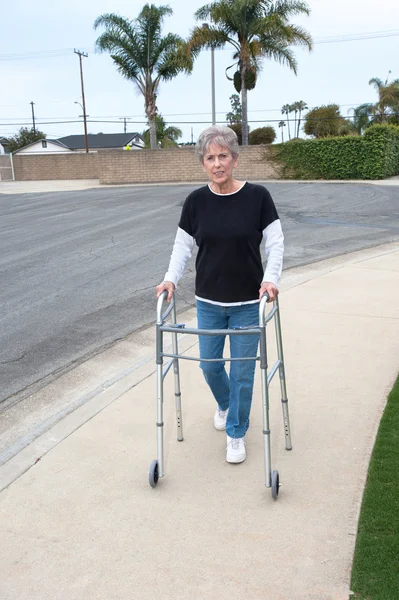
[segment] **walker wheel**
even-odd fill
[[[158,460],[153,460],[150,466],[149,475],[149,483],[152,488],[156,488],[159,478]]]
[[[280,484],[279,483],[279,473],[276,469],[272,474],[272,480],[271,484],[272,494],[273,499],[276,500],[278,496]]]

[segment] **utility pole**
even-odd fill
[[[127,129],[127,121],[131,119],[130,118],[124,117],[123,118],[119,118],[119,120],[123,120],[124,122],[124,132],[126,135]]]
[[[83,111],[84,127],[85,143],[86,153],[90,152],[89,151],[88,144],[87,127],[87,123],[86,118],[87,118],[85,102],[84,85],[83,78],[82,57],[88,57],[88,54],[75,49],[74,48],[74,52],[79,56],[80,65],[81,85],[82,95]]]
[[[212,125],[215,126],[216,124],[216,117],[215,96],[215,51],[214,46],[212,46],[211,51],[211,68],[212,96]]]
[[[214,45],[211,45],[211,86],[212,108],[212,126],[216,125],[216,118],[215,95],[215,49]],[[202,26],[205,29],[209,30],[209,23],[203,23]]]
[[[34,135],[36,135],[35,121],[34,106],[34,101],[30,102],[32,110],[32,114],[33,126]]]

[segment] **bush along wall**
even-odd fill
[[[313,140],[296,140],[273,146],[272,160],[278,163],[282,178],[315,179],[382,179],[399,174],[399,125],[374,125],[367,129],[363,136],[355,136],[335,137]]]

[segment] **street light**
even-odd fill
[[[214,51],[214,47],[215,46],[211,45],[211,68],[212,102],[212,125],[216,125],[216,118],[215,97],[215,66]],[[209,29],[209,24],[207,23],[203,23],[203,28],[208,29]]]

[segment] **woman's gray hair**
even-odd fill
[[[229,150],[234,158],[237,158],[239,154],[239,147],[236,133],[231,128],[224,126],[212,126],[202,131],[196,144],[196,153],[200,161],[203,162],[205,153],[211,144],[217,144]]]

